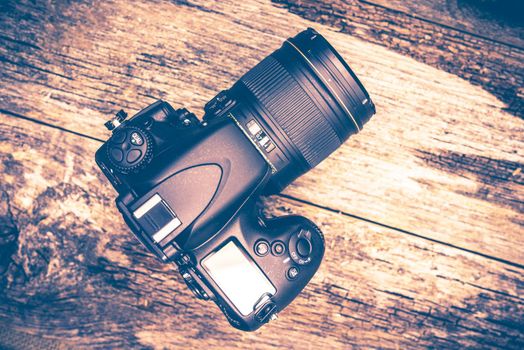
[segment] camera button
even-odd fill
[[[136,150],[132,150],[127,154],[127,158],[126,159],[128,163],[133,163],[135,162],[141,157],[142,153],[140,150],[138,150],[134,149]]]
[[[111,140],[111,143],[116,144],[120,144],[124,142],[126,138],[126,132],[120,130],[113,134],[113,135],[110,140]]]
[[[272,245],[272,254],[276,256],[280,256],[285,253],[286,249],[286,248],[283,242],[281,241],[275,241]]]
[[[259,256],[266,256],[268,253],[270,249],[269,244],[267,241],[263,240],[260,240],[255,243],[254,252]]]
[[[268,143],[264,146],[267,153],[270,153],[274,148],[275,150],[275,146],[273,142],[270,142]]]
[[[307,239],[305,238],[301,238],[297,240],[296,247],[297,252],[302,258],[306,258],[311,254],[312,250],[311,242]]]
[[[132,144],[136,146],[141,146],[144,142],[144,140],[142,136],[137,132],[135,131],[131,133],[130,140],[131,144]]]
[[[294,280],[298,277],[299,271],[300,270],[296,267],[294,266],[290,268],[289,268],[286,274],[287,278],[290,280]]]
[[[124,155],[121,149],[117,148],[112,148],[110,152],[110,154],[114,161],[119,162],[123,161]]]

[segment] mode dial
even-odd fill
[[[123,173],[135,172],[138,171],[144,167],[151,161],[153,152],[153,143],[151,137],[147,131],[137,127],[122,127],[113,133],[112,137],[108,140],[107,147],[107,156],[115,169]]]

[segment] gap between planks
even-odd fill
[[[468,253],[472,254],[517,268],[524,269],[524,265],[494,256],[449,243],[431,238],[423,235],[396,227],[374,220],[347,212],[335,209],[290,195],[280,193],[275,195],[275,196],[288,199],[300,203],[312,206],[317,208],[322,209],[348,217],[359,220],[375,225],[393,230],[400,233],[425,240],[434,243],[442,245]],[[65,128],[51,124],[29,117],[16,113],[2,109],[0,109],[0,113],[10,117],[17,118],[55,129],[81,137],[103,143],[104,140]]]
[[[520,180],[510,172],[522,165],[517,134],[521,128],[516,119],[500,110],[504,105],[481,89],[454,77],[387,50],[319,25],[354,66],[375,97],[381,113],[371,120],[367,132],[349,142],[321,165],[298,180],[286,190],[287,194],[424,235],[522,264],[519,212],[522,206]],[[278,44],[290,32],[298,31],[311,23],[263,1],[251,0],[241,5],[228,1],[217,3],[168,3],[150,8],[145,3],[137,7],[124,2],[98,10],[110,15],[99,25],[95,35],[80,25],[100,16],[97,12],[73,11],[60,16],[66,26],[53,31],[38,30],[38,23],[25,23],[25,32],[16,22],[6,21],[22,31],[21,38],[33,38],[23,33],[50,33],[30,41],[43,48],[42,52],[26,51],[23,46],[8,44],[3,53],[12,61],[19,56],[18,65],[7,64],[4,109],[104,139],[107,133],[98,128],[106,119],[99,114],[112,114],[115,107],[138,110],[137,96],[176,101],[196,112],[220,89],[227,86]],[[137,32],[121,14],[142,16],[144,8],[149,10]],[[53,74],[27,68],[26,62],[33,66],[70,77],[65,79]],[[332,196],[332,183],[338,183],[337,194]],[[154,31],[154,41],[141,42]],[[40,10],[31,9],[38,20]],[[119,43],[117,56],[112,43]],[[208,31],[210,22],[219,26]],[[487,139],[475,135],[490,135]],[[510,180],[500,182],[501,176]]]
[[[464,34],[465,34],[501,45],[504,45],[513,48],[517,49],[524,50],[524,47],[514,44],[510,43],[506,41],[499,40],[486,36],[470,31],[461,29],[451,25],[449,25],[414,14],[411,14],[405,11],[394,8],[367,0],[357,0],[360,2],[368,5],[373,6],[412,18],[428,23],[435,25]]]

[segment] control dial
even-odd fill
[[[123,173],[127,173],[140,170],[152,160],[153,146],[152,139],[148,132],[137,127],[121,127],[116,130],[108,141],[107,148],[107,156],[115,169]]]

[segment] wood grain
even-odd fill
[[[385,0],[360,1],[382,6],[394,10],[437,24],[453,28],[459,31],[464,31],[493,41],[507,44],[513,46],[524,48],[524,36],[522,23],[517,14],[524,10],[522,3],[515,1],[510,1],[448,0],[421,0],[415,1]]]
[[[300,0],[274,0],[275,2],[308,19],[333,26],[341,31],[363,39],[389,48],[419,61],[457,75],[485,89],[508,105],[504,108],[524,119],[524,94],[522,88],[524,84],[524,47],[507,43],[507,33],[502,30],[492,32],[491,37],[497,36],[497,40],[453,27],[454,23],[448,25],[425,19],[420,13],[438,13],[438,11],[428,9],[428,1],[407,1],[408,4],[400,5],[399,1],[336,0],[332,1]],[[524,29],[521,24],[515,24],[512,31],[523,37]],[[473,24],[479,31],[485,25],[480,19],[472,20]],[[443,0],[431,1],[431,8],[441,8]],[[444,16],[449,20],[453,18],[449,11],[441,12],[437,16]],[[457,0],[445,0],[454,4]],[[523,6],[515,3],[516,8]]]
[[[0,325],[7,327],[9,333],[23,337],[28,333],[34,338],[42,337],[56,348],[151,348],[156,349],[185,347],[269,349],[278,346],[291,349],[318,348],[340,349],[359,348],[407,349],[429,347],[457,349],[466,347],[520,349],[524,344],[524,301],[523,297],[524,277],[521,270],[440,244],[426,241],[337,213],[277,197],[264,199],[269,215],[282,215],[290,212],[305,215],[319,224],[326,236],[327,250],[325,260],[312,282],[292,305],[280,314],[280,318],[255,333],[244,333],[231,328],[216,307],[194,299],[172,267],[158,262],[141,248],[123,222],[113,204],[114,193],[95,165],[92,155],[100,142],[42,125],[0,114],[0,222],[4,238],[12,241],[10,259],[4,262],[0,282]]]
[[[267,54],[278,47],[284,38],[314,24],[333,43],[359,75],[377,104],[378,112],[362,133],[349,141],[335,154],[286,190],[286,195],[298,200],[353,215],[412,234],[521,266],[524,262],[523,207],[523,159],[522,120],[504,111],[507,106],[488,92],[462,79],[360,39],[302,19],[265,1],[249,1],[239,3],[231,1],[211,2],[130,2],[55,4],[16,3],[1,15],[0,76],[2,81],[0,107],[5,114],[28,118],[100,139],[108,136],[101,126],[107,115],[123,107],[133,113],[159,97],[197,112],[219,90],[227,87]],[[501,49],[490,53],[508,67],[522,66],[522,51]],[[502,79],[520,79],[496,70]]]

